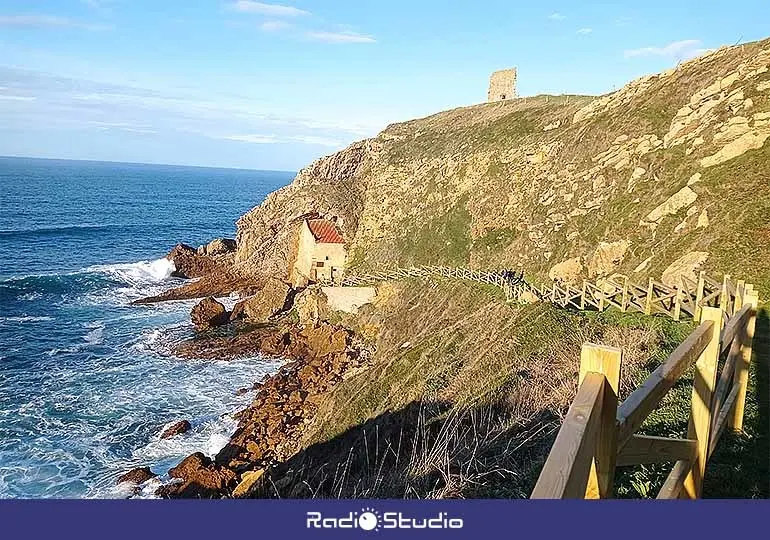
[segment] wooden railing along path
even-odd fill
[[[718,296],[703,285],[697,284],[698,301],[690,305],[679,299],[679,310],[695,313],[700,324],[678,348],[635,390],[619,406],[617,397],[622,363],[622,350],[591,344],[584,344],[581,354],[577,394],[566,416],[531,496],[535,498],[607,498],[613,496],[613,480],[616,467],[657,462],[674,462],[673,467],[657,497],[661,499],[700,497],[707,462],[726,427],[742,431],[758,297],[752,286],[740,283],[734,287],[725,278]],[[669,438],[636,434],[644,421],[693,362],[695,366],[690,414],[686,438]],[[624,305],[644,306],[647,314],[650,301],[641,302],[638,296]],[[718,306],[705,305],[718,298]]]
[[[650,278],[645,285],[633,283],[627,276],[618,274],[608,278],[601,279],[594,283],[584,280],[581,286],[563,285],[555,282],[550,285],[537,288],[540,298],[563,307],[571,307],[582,310],[593,309],[601,311],[614,306],[622,311],[635,311],[650,314],[663,313],[677,321],[686,316],[698,319],[700,306],[720,307],[725,313],[730,313],[734,308],[737,297],[746,285],[744,281],[733,282],[728,274],[720,281],[716,281],[707,276],[704,271],[700,273],[696,281],[681,276],[678,286],[671,287]]]
[[[672,287],[650,278],[645,285],[634,283],[627,276],[619,274],[593,282],[585,280],[578,286],[554,282],[549,285],[537,286],[524,279],[520,272],[505,271],[489,272],[457,267],[431,266],[420,266],[391,269],[360,275],[349,275],[343,278],[341,286],[359,286],[408,277],[433,278],[451,278],[469,280],[501,287],[508,301],[517,301],[526,293],[561,307],[569,307],[580,310],[604,310],[613,306],[625,312],[639,312],[647,314],[665,314],[677,321],[686,317],[697,319],[702,306],[719,307],[726,313],[734,309],[738,294],[747,285],[742,281],[733,282],[728,274],[720,281],[716,281],[701,271],[696,281],[681,276],[678,286]]]
[[[401,279],[408,277],[429,278],[450,278],[468,280],[492,285],[502,288],[507,300],[518,300],[525,291],[529,290],[535,294],[539,294],[536,290],[524,281],[521,273],[509,271],[500,271],[494,272],[480,271],[459,267],[429,266],[420,266],[418,267],[408,267],[385,270],[361,275],[351,275],[344,277],[341,283],[342,286],[357,286],[368,285],[382,281]]]

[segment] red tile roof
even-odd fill
[[[344,243],[346,242],[337,228],[335,223],[331,221],[323,219],[313,219],[307,221],[309,227],[317,242],[322,243]]]

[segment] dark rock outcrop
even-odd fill
[[[171,276],[188,279],[202,277],[209,275],[215,272],[218,268],[217,262],[207,255],[201,255],[192,247],[186,244],[180,243],[175,246],[167,256],[169,260],[173,261],[176,269]]]
[[[236,270],[234,266],[235,254],[233,240],[227,239],[216,239],[202,249],[197,250],[186,244],[177,244],[166,257],[174,262],[175,270],[171,275],[175,277],[194,280],[181,286],[169,289],[161,294],[140,299],[131,303],[139,305],[175,300],[202,298],[209,296],[226,296],[233,292],[244,294],[252,294],[260,289],[261,283],[252,276],[246,276]],[[216,255],[209,254],[209,246]]]
[[[158,495],[169,498],[193,498],[204,499],[219,498],[230,489],[234,487],[236,476],[232,471],[216,466],[211,459],[200,452],[196,452],[183,460],[175,467],[169,470],[169,476],[175,479],[181,479],[181,482],[161,486],[156,492]]]
[[[171,425],[162,432],[160,436],[161,439],[165,439],[173,437],[177,435],[185,433],[191,429],[191,423],[187,420],[180,420]]]
[[[125,473],[118,478],[116,484],[126,483],[132,483],[138,486],[148,480],[157,476],[149,467],[137,467]]]
[[[207,297],[202,300],[192,308],[191,315],[192,322],[197,329],[206,329],[226,324],[229,320],[230,316],[224,305],[212,297]]]
[[[225,358],[261,354],[287,358],[295,360],[282,367],[280,371],[254,387],[260,389],[250,407],[238,413],[239,425],[229,442],[212,461],[190,456],[176,468],[173,477],[184,479],[183,483],[172,487],[164,486],[158,494],[165,497],[247,496],[255,479],[253,472],[290,457],[296,451],[305,426],[315,415],[320,397],[341,382],[349,370],[362,364],[362,355],[352,344],[352,333],[344,328],[325,323],[301,328],[296,325],[274,326],[263,325],[236,332],[231,336],[202,336],[180,344],[173,352],[179,356]]]

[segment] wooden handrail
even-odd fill
[[[621,449],[625,443],[640,426],[650,413],[656,408],[660,401],[686,370],[694,362],[707,346],[712,337],[713,329],[713,322],[707,321],[699,326],[668,358],[665,362],[652,372],[642,385],[633,392],[618,408],[618,445]]]
[[[728,323],[722,331],[720,339],[721,343],[721,352],[723,353],[731,344],[738,333],[745,325],[752,312],[752,305],[748,304],[739,309],[741,310],[731,317]]]
[[[599,373],[589,372],[578,390],[577,396],[570,407],[538,481],[530,498],[541,499],[583,498],[585,493],[596,445],[596,441],[599,427],[605,383],[605,376]]]
[[[675,465],[658,494],[658,498],[700,498],[707,463],[727,425],[737,431],[741,429],[758,300],[752,286],[741,282],[734,289],[737,295],[728,302],[721,301],[719,307],[700,306],[698,310],[701,323],[647,379],[617,408],[616,423],[610,415],[617,405],[616,394],[619,380],[620,350],[585,343],[581,355],[578,396],[571,406],[532,494],[532,498],[554,498],[579,497],[583,490],[585,498],[604,498],[612,495],[612,480],[616,466],[674,461]],[[687,438],[669,438],[634,434],[685,371],[695,361],[695,368]],[[729,347],[730,352],[718,379],[717,368],[720,354]],[[734,313],[724,330],[720,331],[725,317],[724,303]],[[586,383],[590,381],[602,381],[603,391]],[[723,290],[727,290],[728,277],[724,279]]]

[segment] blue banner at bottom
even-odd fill
[[[155,537],[169,535],[211,540],[237,534],[239,538],[324,538],[435,537],[480,539],[492,534],[507,538],[540,538],[579,539],[584,537],[617,539],[685,536],[701,538],[730,538],[766,530],[766,518],[770,505],[767,501],[539,501],[480,500],[408,501],[401,500],[183,501],[103,501],[46,500],[32,501],[0,500],[0,538],[34,538],[99,539]]]

